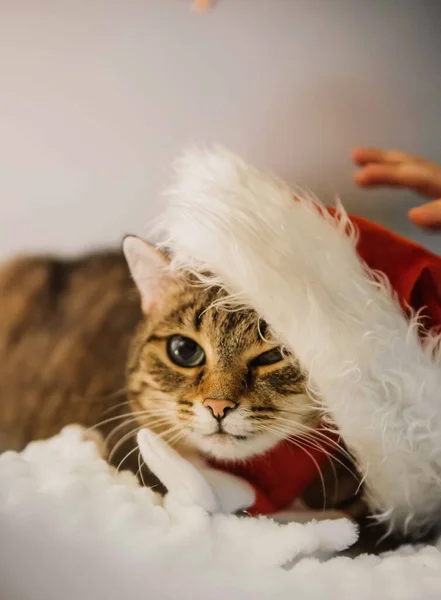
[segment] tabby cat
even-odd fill
[[[159,431],[179,447],[196,448],[205,454],[219,458],[243,458],[264,452],[283,438],[308,435],[318,424],[321,415],[306,391],[304,373],[274,341],[265,322],[251,309],[230,312],[217,305],[224,295],[221,289],[199,287],[189,278],[178,278],[165,269],[167,258],[139,238],[128,237],[124,244],[129,269],[123,255],[117,252],[97,253],[75,260],[59,260],[51,258],[20,258],[6,264],[0,269],[0,442],[3,447],[21,448],[32,439],[50,437],[67,424],[75,422],[89,427],[98,426],[107,438],[113,463],[138,470],[138,457],[134,444],[134,434],[142,424]],[[306,506],[316,509],[340,509],[363,519],[366,511],[360,496],[359,479],[344,450],[324,469],[322,478],[305,493]]]

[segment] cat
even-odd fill
[[[158,431],[183,451],[189,448],[215,458],[241,459],[262,453],[284,438],[312,432],[320,421],[320,414],[306,389],[306,374],[272,339],[267,324],[251,309],[229,312],[217,305],[225,296],[219,288],[204,289],[189,278],[177,278],[166,271],[167,257],[141,239],[131,237],[124,242],[128,264],[120,252],[98,252],[77,259],[65,260],[48,257],[26,257],[13,260],[0,267],[0,447],[20,449],[30,441],[55,435],[64,425],[76,422],[88,427],[98,427],[106,438],[113,464],[139,471],[138,456],[134,444],[134,434],[143,424]],[[315,510],[339,509],[359,519],[366,511],[356,470],[343,450],[323,470],[323,475],[303,495],[306,506]],[[144,468],[141,475],[148,484],[159,483]]]
[[[230,312],[221,306],[225,294],[220,288],[203,288],[191,277],[175,277],[167,270],[168,256],[138,238],[127,238],[124,245],[127,259],[118,251],[95,252],[72,260],[40,256],[17,258],[0,266],[0,451],[10,448],[20,450],[30,441],[54,436],[63,426],[74,423],[99,430],[105,438],[111,463],[118,468],[129,468],[139,475],[143,483],[166,491],[161,484],[140,462],[134,435],[144,424],[162,435],[184,453],[196,450],[207,457],[241,459],[261,453],[290,436],[307,438],[319,424],[321,415],[306,389],[307,375],[274,339],[267,325],[251,308]],[[362,536],[353,553],[364,551],[378,552],[395,547],[401,541],[391,537],[377,544],[385,529],[373,526],[356,467],[343,445],[340,452],[328,447],[332,453],[316,481],[303,494],[299,507],[311,517],[347,515],[358,522]]]
[[[144,425],[158,432],[185,454],[196,451],[206,457],[219,460],[242,460],[265,453],[283,439],[293,438],[306,446],[319,443],[313,436],[323,416],[307,389],[307,376],[296,361],[272,337],[268,325],[251,309],[228,311],[222,305],[227,293],[217,287],[203,288],[191,275],[181,277],[168,270],[168,258],[138,238],[130,237],[123,242],[130,271],[138,289],[145,318],[141,320],[130,347],[127,375],[127,392],[136,427]],[[318,510],[344,508],[346,514],[359,518],[365,511],[358,474],[344,447],[338,452],[330,445],[323,444],[324,450],[335,455],[329,467],[305,495],[307,506]]]

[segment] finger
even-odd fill
[[[392,164],[420,160],[418,157],[399,151],[393,150],[385,150],[374,148],[368,148],[361,147],[353,149],[352,156],[354,162],[359,165],[362,166],[372,163],[388,163]]]
[[[411,209],[408,214],[411,221],[417,226],[432,230],[441,230],[441,199],[436,200],[436,201]]]
[[[412,189],[419,193],[435,197],[441,193],[441,175],[435,175],[428,163],[412,163],[390,164],[370,164],[354,174],[354,179],[357,184],[366,187],[373,186],[404,187]]]
[[[408,181],[403,181],[405,174],[397,165],[391,164],[369,164],[355,173],[354,178],[355,182],[362,186],[377,186],[381,185],[390,186],[401,186],[408,185]]]

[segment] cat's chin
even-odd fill
[[[201,435],[193,434],[192,438],[192,442],[200,452],[211,458],[219,460],[243,460],[258,455],[262,454],[276,445],[281,440],[275,436],[268,433],[259,433],[244,437],[225,434]]]

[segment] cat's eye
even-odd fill
[[[205,353],[201,346],[191,339],[187,337],[179,335],[173,335],[168,338],[167,343],[167,353],[170,360],[175,364],[181,367],[188,368],[193,368],[202,365],[205,361]]]
[[[250,362],[250,366],[254,367],[255,366],[263,366],[275,364],[283,360],[284,358],[281,348],[277,347],[261,354],[255,358]]]

